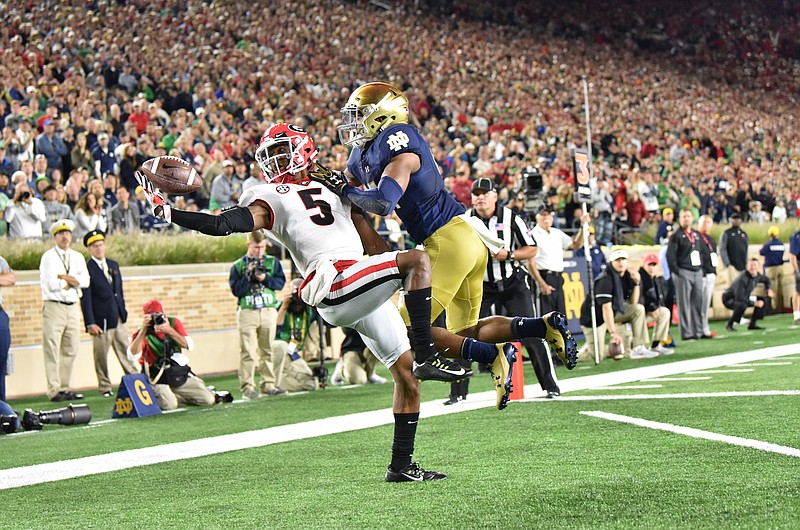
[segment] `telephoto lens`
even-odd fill
[[[84,404],[78,405],[70,405],[64,408],[48,411],[35,412],[31,409],[26,409],[23,416],[22,424],[25,430],[41,430],[43,424],[52,424],[71,425],[88,424],[91,420],[91,411],[88,406]]]

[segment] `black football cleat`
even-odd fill
[[[516,361],[516,348],[512,343],[507,343],[501,346],[497,345],[499,352],[490,368],[490,372],[496,391],[497,396],[496,405],[498,410],[503,410],[507,405],[512,387],[511,381],[514,365]]]
[[[456,382],[472,376],[473,372],[471,369],[465,368],[454,360],[445,357],[438,353],[436,353],[421,364],[414,362],[413,373],[416,378],[423,381],[429,380],[434,381],[440,381],[448,383]]]
[[[559,358],[566,367],[571,370],[576,366],[578,353],[577,343],[572,336],[569,330],[566,318],[563,314],[554,311],[547,314],[543,317],[545,321],[547,330],[545,339],[555,351]]]
[[[416,482],[445,479],[448,476],[439,472],[427,470],[420,468],[418,463],[413,462],[401,471],[395,471],[389,466],[386,473],[385,482]]]

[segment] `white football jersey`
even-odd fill
[[[268,183],[255,186],[245,191],[240,198],[238,206],[246,207],[259,200],[272,211],[273,225],[267,229],[271,237],[280,242],[289,252],[297,268],[306,277],[315,269],[319,260],[361,260],[364,256],[362,242],[351,220],[351,206],[349,201],[338,196],[317,182],[308,180],[298,183]]]

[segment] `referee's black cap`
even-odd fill
[[[479,178],[474,181],[472,185],[471,192],[474,194],[480,192],[485,192],[496,191],[495,185],[493,180],[488,178]]]

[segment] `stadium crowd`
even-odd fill
[[[795,9],[780,4],[784,16],[752,6],[717,10],[704,3],[664,7],[655,2],[600,4],[576,20],[571,1],[555,6],[533,3],[485,14],[486,3],[462,0],[447,17],[438,3],[394,2],[391,12],[366,2],[279,2],[241,4],[233,1],[135,2],[9,2],[2,34],[6,47],[0,57],[1,172],[9,176],[8,184],[0,177],[6,221],[12,237],[38,237],[49,228],[36,199],[42,200],[52,222],[58,202],[86,215],[89,229],[107,225],[121,185],[135,196],[134,169],[146,158],[169,153],[192,162],[204,176],[204,190],[182,202],[214,210],[231,198],[212,197],[212,183],[230,160],[238,186],[255,172],[254,149],[267,125],[279,120],[296,121],[315,137],[325,160],[341,169],[348,153],[335,137],[339,110],[351,88],[368,79],[384,79],[403,88],[447,180],[457,194],[461,172],[471,179],[487,177],[498,183],[501,201],[511,199],[524,167],[539,166],[544,174],[543,196],[569,226],[573,217],[571,148],[586,145],[581,77],[588,79],[593,132],[594,173],[602,190],[593,215],[635,228],[660,220],[662,209],[687,207],[724,224],[734,211],[761,223],[799,214],[797,174],[800,149],[796,129],[798,82],[796,54],[800,24]],[[141,207],[140,227],[161,228]],[[93,205],[77,204],[88,190],[97,197]],[[263,20],[281,20],[265,30]]]
[[[168,197],[178,208],[216,211],[235,203],[242,191],[262,179],[253,157],[263,131],[277,121],[291,121],[310,132],[327,166],[344,170],[349,150],[338,141],[339,110],[355,86],[378,79],[397,85],[408,95],[413,120],[430,144],[447,186],[458,200],[470,207],[474,181],[485,178],[493,182],[501,205],[507,205],[533,224],[522,175],[537,167],[543,176],[536,203],[555,213],[554,226],[575,228],[577,204],[574,195],[572,149],[587,146],[582,78],[587,81],[592,128],[594,237],[600,245],[619,242],[619,226],[638,231],[688,207],[694,220],[707,215],[714,223],[727,224],[733,216],[759,223],[779,223],[789,217],[800,217],[800,141],[797,124],[800,92],[800,8],[781,2],[723,8],[709,2],[599,2],[575,15],[580,2],[491,4],[476,0],[381,3],[308,0],[240,3],[232,0],[45,2],[7,1],[0,62],[0,232],[18,240],[50,237],[54,221],[73,220],[75,238],[94,232],[167,231],[177,229],[150,214],[133,172],[147,158],[170,154],[190,162],[204,178],[201,190],[184,197]],[[375,227],[395,227],[393,245],[403,245],[395,217],[375,220]]]

